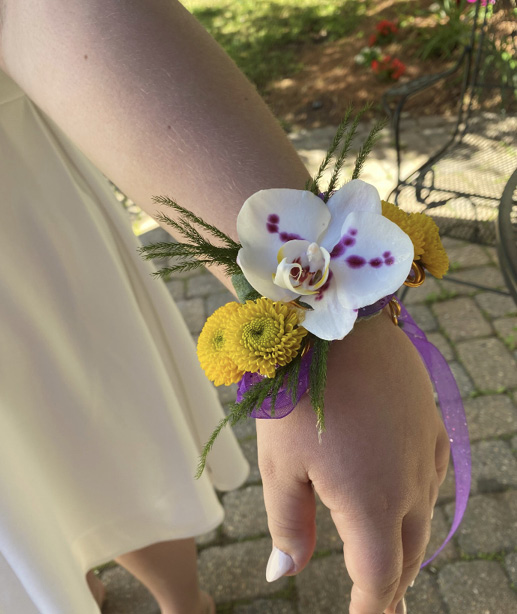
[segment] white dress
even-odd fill
[[[0,614],[94,614],[99,612],[83,577],[88,569],[122,554],[158,541],[188,537],[207,532],[222,522],[223,510],[212,487],[227,491],[242,484],[249,468],[231,432],[226,429],[209,456],[209,469],[199,481],[193,480],[200,448],[222,415],[215,392],[198,366],[191,337],[163,284],[150,276],[150,270],[139,254],[126,217],[105,179],[31,102],[13,82],[0,72]]]

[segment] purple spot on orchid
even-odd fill
[[[385,251],[383,254],[383,258],[385,258],[385,259],[390,257],[391,256],[391,252],[389,251]]]
[[[356,236],[358,231],[356,230],[358,229],[352,228],[348,230],[348,233],[353,236]]]
[[[384,260],[385,264],[389,266],[389,265],[393,265],[395,263],[395,259],[393,257],[389,257]]]
[[[357,269],[362,267],[366,264],[366,260],[362,257],[357,255],[350,255],[346,260],[347,264],[352,268]]]
[[[284,242],[290,241],[293,240],[305,240],[300,235],[293,233],[281,232],[280,235],[280,239]]]
[[[331,258],[336,258],[344,254],[346,248],[355,245],[356,241],[355,239],[349,236],[344,236],[334,247],[330,255]]]
[[[345,252],[345,248],[341,241],[335,245],[330,254],[331,260],[340,256]]]
[[[379,268],[383,263],[381,259],[379,258],[372,258],[369,262],[370,266],[371,266],[375,268]]]
[[[267,230],[271,233],[278,233],[279,230],[278,225],[272,223],[268,223],[266,224]]]
[[[276,214],[270,214],[267,219],[268,222],[272,224],[278,224],[280,220],[279,216]]]
[[[333,276],[332,270],[329,270],[329,273],[326,281],[321,287],[318,292],[319,293],[315,296],[315,300],[318,301],[322,300],[324,292],[329,289],[330,282]]]

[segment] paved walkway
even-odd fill
[[[473,461],[473,490],[468,510],[458,534],[430,567],[421,573],[407,596],[409,614],[516,614],[517,603],[517,307],[509,297],[428,279],[422,288],[409,291],[406,304],[414,318],[446,357],[456,377],[464,400],[470,427]],[[235,429],[251,467],[250,478],[240,490],[221,495],[227,518],[218,530],[199,538],[199,563],[202,586],[214,596],[220,613],[237,614],[338,614],[347,612],[351,584],[342,561],[342,545],[326,509],[320,504],[317,513],[318,537],[315,555],[307,568],[295,578],[285,578],[269,585],[265,579],[265,568],[271,547],[256,460],[256,441],[254,424],[252,420]],[[194,337],[198,335],[207,316],[233,298],[209,273],[177,275],[167,283]],[[446,238],[445,242],[456,276],[460,279],[477,281],[489,287],[504,287],[494,250]],[[101,575],[109,590],[105,614],[158,614],[158,610],[147,592],[118,567],[104,569]],[[387,193],[394,183],[394,156],[387,135],[368,164],[364,178],[375,182],[382,194]],[[454,481],[449,471],[434,516],[429,551],[434,551],[447,533],[454,510]],[[334,130],[322,129],[311,133],[295,135],[293,141],[311,170],[318,165]],[[425,139],[416,137],[410,151],[413,164],[418,164],[440,133],[436,126]],[[220,392],[222,403],[229,403],[236,393],[233,388],[221,388]],[[145,236],[145,242],[160,241],[165,231],[158,229]]]

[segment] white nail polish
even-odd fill
[[[294,569],[294,563],[291,557],[286,553],[285,553],[274,546],[268,561],[266,572],[266,580],[269,582],[273,582],[280,578],[290,571]]]
[[[434,507],[431,513],[431,521],[433,519],[434,515]]]
[[[410,584],[409,587],[412,588],[414,587],[415,581],[414,579]]]
[[[405,598],[403,598],[398,604],[395,610],[395,614],[407,614],[407,608],[405,600]]]

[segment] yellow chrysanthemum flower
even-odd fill
[[[440,240],[438,227],[432,218],[422,213],[414,213],[408,214],[395,205],[382,200],[382,211],[383,215],[399,226],[409,236],[413,243],[414,249],[414,260],[420,260],[421,264],[436,278],[442,278],[447,271],[449,266],[449,262],[447,254]]]
[[[412,213],[411,216],[422,230],[424,234],[424,252],[421,257],[421,261],[424,267],[436,278],[443,278],[449,267],[449,259],[440,239],[438,227],[432,218],[422,213]]]
[[[282,366],[288,364],[297,355],[303,337],[307,334],[307,330],[299,326],[299,314],[283,302],[275,302],[263,297],[254,301],[247,301],[240,309],[233,314],[229,325],[228,344],[229,355],[238,367],[244,371],[258,373],[268,377],[274,377],[276,365]]]
[[[209,380],[214,382],[216,386],[223,384],[228,386],[239,381],[244,374],[243,370],[239,369],[228,354],[228,325],[231,318],[242,306],[235,302],[230,302],[216,310],[207,320],[200,334],[197,346],[197,353],[200,364]]]

